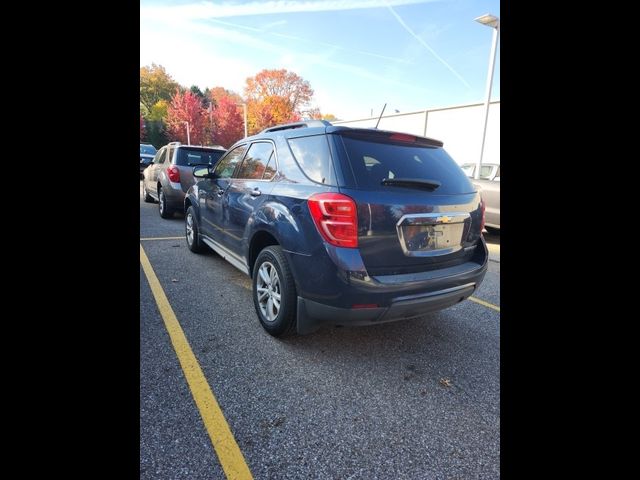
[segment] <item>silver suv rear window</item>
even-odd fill
[[[192,166],[200,164],[211,165],[217,162],[224,152],[220,151],[204,149],[195,149],[179,148],[177,155],[176,164],[180,166]]]

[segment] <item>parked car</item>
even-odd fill
[[[156,148],[150,144],[144,144],[140,143],[140,178],[142,179],[143,175],[143,171],[150,165],[154,157],[157,152]]]
[[[160,149],[153,159],[152,163],[143,173],[143,196],[145,202],[159,201],[159,213],[162,218],[170,218],[177,211],[182,211],[184,198],[187,191],[195,182],[192,171],[195,165],[205,165],[214,166],[226,151],[223,147],[219,146],[212,147],[184,145],[179,142],[172,142]]]
[[[479,179],[492,180],[499,176],[500,164],[482,163],[480,171]],[[468,177],[473,178],[475,174],[475,170],[477,165],[474,163],[466,163],[461,165],[462,169]]]
[[[196,167],[193,174],[200,180],[188,190],[184,203],[186,240],[189,250],[200,253],[208,246],[252,279],[254,304],[260,323],[270,335],[279,336],[292,332],[309,333],[324,324],[368,325],[417,317],[455,304],[469,297],[478,288],[487,270],[487,249],[482,234],[484,211],[479,193],[437,140],[395,132],[334,126],[325,121],[311,121],[273,127],[235,143],[214,167]]]
[[[486,220],[485,225],[490,229],[500,229],[500,164],[482,164],[480,172],[480,179],[477,180],[473,178],[476,164],[463,164],[461,167],[470,178],[473,184],[478,188],[485,203],[486,213]]]

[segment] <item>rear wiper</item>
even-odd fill
[[[432,191],[436,189],[441,186],[441,182],[435,180],[423,179],[390,178],[392,179],[383,179],[381,183],[382,185],[403,186],[417,188],[423,188]]]

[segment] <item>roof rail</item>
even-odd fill
[[[177,141],[173,142],[170,142],[166,145],[181,145],[181,142]]]
[[[285,124],[279,125],[273,127],[267,128],[260,132],[260,134],[270,132],[272,132],[289,129],[303,128],[324,127],[333,125],[325,120],[307,120],[309,121],[304,121]]]

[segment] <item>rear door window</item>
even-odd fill
[[[453,194],[473,192],[474,190],[469,180],[465,175],[462,170],[443,148],[426,146],[409,143],[395,143],[365,140],[341,135],[349,161],[358,188],[370,190],[388,190],[390,186],[383,186],[381,182],[385,179],[412,179],[433,180],[441,182],[441,186],[434,192],[438,194]]]
[[[267,166],[273,155],[273,145],[269,142],[257,142],[252,144],[248,151],[242,164],[239,168],[235,178],[244,179],[262,180],[265,174]],[[270,179],[272,175],[267,178],[265,179]]]

